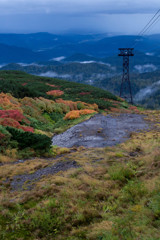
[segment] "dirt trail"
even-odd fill
[[[54,136],[52,140],[53,145],[57,145],[61,147],[71,147],[75,146],[94,147],[99,147],[112,146],[123,142],[128,139],[131,132],[135,132],[141,130],[148,129],[149,125],[144,119],[144,115],[132,114],[121,114],[118,116],[113,116],[109,115],[105,116],[98,114],[92,118],[73,127],[69,129],[65,132],[61,134]]]
[[[105,116],[98,114],[92,118],[73,127],[69,129],[65,132],[54,137],[53,138],[53,145],[57,145],[63,147],[83,146],[88,147],[99,147],[112,146],[120,143],[124,141],[129,138],[131,132],[134,132],[142,130],[146,130],[150,128],[150,125],[144,120],[144,116],[135,114],[122,114],[118,116],[113,116],[109,115]],[[31,174],[26,174],[14,176],[10,184],[13,191],[20,190],[24,189],[29,190],[33,188],[35,182],[41,179],[41,177],[46,176],[51,174],[53,175],[61,171],[65,171],[71,168],[75,168],[80,167],[77,162],[73,160],[69,161],[64,157],[63,161],[60,161],[52,165],[42,169],[40,169],[35,172]]]
[[[61,171],[65,171],[71,168],[77,168],[80,166],[75,162],[77,161],[69,161],[63,162],[65,161],[60,161],[53,165],[42,169],[40,169],[35,172],[31,174],[28,174],[18,175],[14,177],[10,185],[11,185],[11,188],[13,191],[22,190],[25,188],[25,190],[29,190],[33,188],[35,182],[39,180],[44,176],[51,175],[53,175]]]

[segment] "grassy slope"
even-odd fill
[[[1,166],[0,172],[1,184],[8,175],[9,182],[1,186],[2,191],[0,200],[1,206],[1,213],[0,222],[2,226],[1,235],[1,239],[52,239],[77,240],[81,239],[96,240],[101,239],[106,240],[113,239],[117,240],[122,239],[127,240],[131,239],[154,240],[158,240],[160,230],[159,226],[160,218],[160,174],[159,170],[160,162],[160,152],[159,148],[160,140],[160,127],[157,125],[155,129],[149,132],[138,133],[132,134],[131,139],[120,145],[113,147],[107,147],[103,149],[90,149],[80,148],[75,152],[63,155],[58,160],[48,161],[45,159],[39,159],[29,160],[21,164],[15,165]],[[42,178],[31,191],[25,191],[25,183],[24,186],[24,191],[16,192],[11,192],[9,183],[16,174],[32,173],[39,169],[54,163],[56,161],[67,161],[71,161],[75,160],[81,167]],[[158,118],[160,113],[155,113],[148,113],[151,120]]]
[[[59,154],[66,153],[55,159],[49,159],[37,158],[13,165],[9,154],[2,157],[2,163],[7,164],[0,166],[0,188],[1,192],[0,199],[0,226],[1,224],[0,238],[5,240],[22,239],[34,239],[86,240],[117,240],[121,239],[126,240],[158,240],[160,230],[159,226],[160,220],[160,174],[159,170],[160,162],[160,152],[159,148],[160,140],[160,126],[156,125],[154,129],[149,132],[132,134],[131,139],[120,145],[113,147],[107,147],[103,149],[92,149],[78,148],[75,152],[65,149],[59,149]],[[80,166],[79,168],[57,173],[58,174],[44,177],[36,183],[31,191],[26,191],[26,181],[23,191],[15,192],[11,191],[11,183],[14,176],[27,173],[30,174],[60,161],[71,161],[75,160]],[[160,111],[145,111],[149,119],[154,122],[159,122]],[[13,72],[18,76],[18,81],[24,82],[24,77],[32,79],[32,76],[26,74]],[[2,78],[10,80],[10,72],[2,72]],[[58,84],[58,80],[50,80],[52,84]],[[44,89],[45,78],[42,79]],[[73,89],[77,86],[83,85],[74,85]],[[12,80],[15,81],[15,74]],[[65,98],[70,97],[65,94]],[[121,103],[121,107],[126,105]],[[34,80],[39,78],[33,77]],[[6,178],[9,180],[5,183]]]

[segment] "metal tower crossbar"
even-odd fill
[[[133,100],[131,86],[130,80],[129,67],[129,58],[130,56],[134,56],[133,51],[135,49],[131,48],[119,48],[120,52],[118,56],[123,56],[123,74],[122,81],[120,89],[120,97],[122,97],[128,101],[133,104]]]

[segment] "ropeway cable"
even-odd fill
[[[133,48],[138,44],[137,40],[143,36],[144,36],[145,33],[154,25],[158,22],[160,18],[160,13],[159,15],[160,11],[160,8],[156,13],[146,25],[140,32],[137,36],[137,39],[134,40],[136,41],[135,44],[134,43]]]

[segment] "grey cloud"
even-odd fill
[[[47,14],[51,13],[55,13],[59,14],[61,13],[65,14],[80,13],[94,13],[103,14],[128,13],[151,13],[155,11],[155,10],[159,8],[159,0],[131,0],[37,0],[1,0],[0,3],[1,15],[8,14],[14,14],[43,13]]]
[[[42,31],[56,33],[65,33],[69,32],[86,33],[110,32],[114,34],[137,34],[146,24],[157,10],[159,7],[159,0],[109,0],[0,0],[0,19],[1,25],[0,32],[11,32],[22,33]],[[157,25],[154,29],[155,33],[160,31]]]

